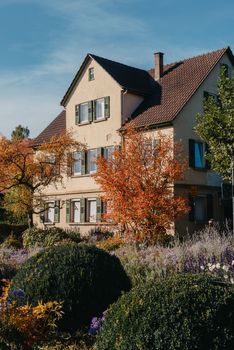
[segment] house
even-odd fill
[[[174,192],[186,197],[190,203],[191,211],[181,219],[174,223],[174,230],[181,233],[187,231],[192,232],[206,223],[211,217],[216,221],[223,221],[225,217],[225,209],[222,202],[220,191],[221,179],[218,174],[211,171],[204,157],[205,145],[194,132],[196,114],[203,111],[203,105],[204,97],[216,94],[216,86],[221,66],[225,65],[228,71],[233,72],[234,57],[229,47],[166,65],[164,65],[162,52],[154,53],[154,67],[148,71],[132,67],[91,54],[87,55],[64,96],[61,103],[64,109],[34,141],[38,144],[48,140],[52,136],[63,132],[67,129],[72,130],[75,137],[81,142],[87,144],[87,152],[74,152],[74,163],[72,169],[72,174],[65,179],[65,184],[56,188],[49,186],[45,190],[48,206],[43,219],[36,218],[38,225],[55,225],[59,227],[78,227],[82,234],[97,226],[106,225],[100,220],[103,208],[100,198],[100,189],[90,175],[96,170],[95,157],[101,154],[107,155],[112,152],[113,147],[121,143],[121,138],[118,132],[128,121],[132,120],[137,127],[147,127],[149,132],[156,138],[159,130],[164,133],[172,136],[175,141],[182,140],[185,153],[189,159],[189,169],[186,174],[186,179],[182,182],[174,184]],[[59,208],[54,208],[54,203],[59,203]]]

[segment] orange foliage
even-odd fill
[[[6,192],[13,189],[15,192],[11,194],[13,203],[15,203],[15,211],[17,211],[17,207],[22,210],[22,206],[25,206],[26,210],[29,211],[35,212],[35,206],[32,201],[35,193],[40,194],[45,186],[51,184],[55,184],[62,181],[64,173],[70,168],[72,160],[68,155],[73,151],[82,149],[83,145],[73,139],[70,133],[64,134],[51,138],[50,142],[44,143],[35,148],[32,140],[26,139],[13,141],[5,138],[0,139],[0,191]],[[17,196],[20,200],[16,203]]]
[[[120,150],[115,150],[112,158],[108,159],[101,157],[97,160],[98,170],[94,176],[96,181],[104,192],[103,199],[107,201],[108,205],[108,212],[106,219],[111,220],[118,224],[123,228],[126,238],[141,241],[150,241],[154,240],[156,234],[164,232],[169,228],[174,220],[188,211],[185,199],[180,197],[176,197],[173,192],[173,185],[175,181],[182,180],[184,171],[186,167],[185,163],[182,159],[181,148],[179,144],[174,144],[172,138],[161,133],[159,135],[160,142],[156,142],[149,136],[147,136],[146,130],[137,133],[132,127],[125,132],[123,145]]]

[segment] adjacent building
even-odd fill
[[[81,142],[87,144],[87,151],[73,153],[74,161],[71,173],[64,178],[64,185],[57,188],[49,186],[45,190],[47,209],[42,218],[37,217],[35,221],[40,225],[54,225],[67,228],[75,227],[79,228],[81,233],[86,233],[93,228],[107,225],[102,220],[102,214],[104,206],[100,198],[100,189],[91,175],[96,171],[95,158],[99,155],[108,156],[116,146],[121,144],[121,137],[119,131],[128,121],[133,121],[136,127],[147,127],[148,131],[156,138],[158,131],[171,135],[175,141],[182,140],[185,154],[189,161],[189,169],[183,182],[174,184],[174,193],[179,194],[186,197],[192,210],[181,219],[174,223],[173,230],[183,233],[187,231],[192,232],[208,222],[211,217],[216,221],[223,221],[227,213],[222,201],[220,188],[221,182],[219,175],[210,170],[204,156],[206,146],[194,132],[196,113],[203,113],[203,100],[210,95],[216,97],[216,88],[221,68],[224,64],[228,74],[232,74],[234,63],[234,57],[229,47],[165,65],[163,61],[164,55],[160,52],[154,54],[154,67],[148,71],[132,67],[91,54],[87,54],[79,70],[75,76],[63,98],[61,104],[64,109],[41,133],[34,141],[38,144],[48,140],[53,135],[62,133],[66,130],[72,130],[75,138]]]

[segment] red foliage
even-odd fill
[[[122,227],[127,238],[142,241],[150,241],[155,240],[157,234],[161,234],[171,227],[174,220],[188,211],[185,199],[174,195],[174,182],[182,180],[185,168],[185,163],[182,159],[182,155],[180,145],[174,144],[172,138],[159,133],[159,142],[156,142],[145,130],[142,132],[137,132],[133,129],[129,128],[124,136],[123,146],[119,150],[115,150],[112,158],[108,159],[101,157],[97,160],[98,170],[94,176],[97,183],[100,184],[103,191],[103,199],[107,201],[108,205],[108,213],[106,217]]]

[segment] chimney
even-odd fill
[[[160,79],[162,77],[163,73],[163,55],[165,55],[161,52],[157,52],[155,53],[154,54],[155,65],[154,70],[155,68],[154,78],[156,81]]]

